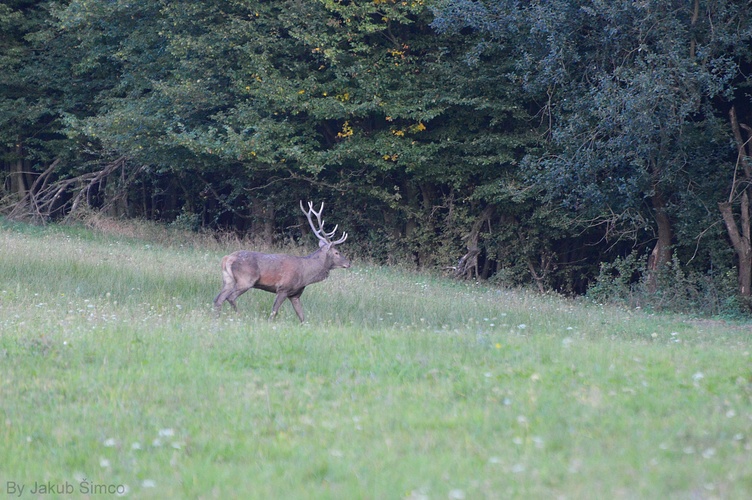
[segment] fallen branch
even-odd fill
[[[117,170],[125,166],[127,158],[122,156],[98,170],[81,174],[77,176],[52,180],[54,171],[59,164],[59,160],[55,160],[45,171],[41,173],[22,199],[8,204],[7,211],[8,218],[14,219],[29,220],[40,223],[45,223],[56,213],[61,213],[69,216],[73,214],[81,207],[82,203],[90,206],[91,194],[92,190],[103,182]],[[120,187],[121,191],[133,180],[136,171]],[[119,197],[115,196],[109,202],[110,204]]]

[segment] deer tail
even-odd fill
[[[223,283],[226,286],[235,284],[235,279],[232,270],[232,264],[234,263],[235,259],[233,255],[228,255],[222,258],[221,264]]]

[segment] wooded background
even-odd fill
[[[228,230],[274,243],[298,239],[306,227],[298,200],[325,200],[328,218],[347,230],[349,251],[377,262],[406,264],[516,285],[682,310],[730,314],[748,312],[752,271],[749,194],[752,177],[752,1],[732,0],[373,1],[316,0],[256,1],[77,0],[59,1],[6,0],[0,7],[0,159],[2,210],[8,217],[46,222],[93,209],[115,216],[157,220],[195,230]]]

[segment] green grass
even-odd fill
[[[302,299],[308,322],[301,326],[288,303],[275,323],[266,322],[274,296],[254,289],[239,299],[240,312],[213,316],[210,303],[220,287],[219,259],[233,248],[207,243],[181,245],[67,228],[34,228],[4,223],[0,230],[0,493],[28,496],[35,482],[73,488],[73,497],[126,485],[128,497],[151,498],[747,498],[752,492],[752,326],[658,315],[451,281],[442,278],[359,264],[309,288]]]

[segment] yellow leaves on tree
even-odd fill
[[[337,133],[337,137],[342,138],[346,138],[352,136],[354,132],[353,133],[353,128],[350,126],[349,121],[345,121],[341,132]]]

